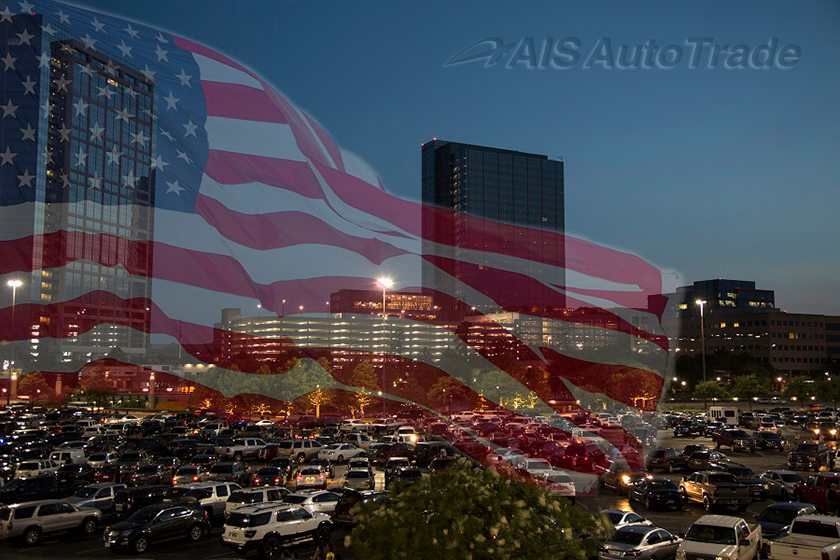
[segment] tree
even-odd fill
[[[41,372],[37,371],[28,374],[20,378],[18,382],[18,393],[30,396],[34,400],[39,399],[40,395],[47,396],[47,394],[50,390],[49,386],[44,376]]]
[[[432,386],[429,391],[429,397],[437,404],[447,406],[448,413],[451,413],[451,408],[452,402],[461,400],[465,392],[464,386],[453,378],[446,376],[442,376]]]
[[[718,381],[707,381],[705,382],[701,382],[696,385],[694,389],[694,396],[703,399],[705,401],[725,398],[729,396],[729,392]]]
[[[814,381],[809,379],[797,379],[785,384],[784,393],[785,398],[800,402],[809,400],[811,396],[817,395],[818,386]]]
[[[751,410],[752,403],[755,399],[767,396],[770,392],[767,383],[763,381],[755,374],[737,376],[733,385],[732,391],[733,395],[743,400],[747,400]]]
[[[373,365],[368,361],[360,361],[354,368],[349,383],[350,386],[357,388],[354,397],[359,408],[360,414],[363,417],[365,413],[364,408],[374,402],[374,394],[380,390]]]
[[[515,478],[509,478],[473,464],[466,459],[460,459],[446,470],[432,475],[410,486],[396,488],[389,503],[378,502],[362,507],[358,524],[349,540],[355,557],[371,560],[388,560],[414,557],[419,549],[426,558],[500,559],[523,558],[554,558],[581,560],[596,555],[597,540],[606,536],[610,524],[539,485]]]
[[[110,379],[108,371],[101,365],[95,365],[82,374],[80,382],[80,388],[90,396],[94,398],[97,406],[101,406],[103,400],[116,392],[116,385],[112,378]]]

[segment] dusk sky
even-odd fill
[[[567,232],[637,254],[680,276],[682,283],[717,277],[755,280],[760,288],[775,289],[777,306],[788,311],[840,314],[840,196],[837,189],[840,172],[840,3],[747,2],[545,3],[539,4],[419,2],[415,3],[150,0],[129,3],[87,0],[81,4],[147,23],[207,44],[255,70],[324,125],[342,147],[356,152],[379,173],[390,192],[418,200],[420,185],[420,144],[432,137],[564,157]],[[605,62],[585,68],[589,55],[605,37],[614,51],[654,40],[660,48],[673,44],[684,48],[683,59],[672,68],[605,69]],[[799,61],[790,68],[726,68],[724,54],[715,68],[707,68],[713,46],[742,44],[754,49],[777,38],[777,52],[789,44],[800,48]],[[495,37],[516,48],[529,37],[535,42],[537,69],[526,60],[508,69],[512,51],[488,67],[482,60],[446,66],[449,59],[476,42]],[[541,63],[542,46],[547,39],[577,38],[581,60],[565,70]],[[710,38],[698,68],[693,68],[687,39]]]

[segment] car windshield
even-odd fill
[[[799,444],[796,450],[796,451],[812,453],[817,452],[818,448],[817,444]]]
[[[186,466],[178,469],[177,473],[180,474],[185,474],[190,475],[199,473],[198,472],[198,467],[192,466]]]
[[[158,468],[157,466],[142,466],[137,469],[137,473],[140,474],[153,474],[157,472]]]
[[[210,473],[215,474],[224,474],[229,473],[233,470],[231,465],[215,465],[210,469]]]
[[[615,532],[607,542],[633,545],[637,545],[641,543],[646,533],[630,530],[623,530],[623,529]]]
[[[767,508],[762,512],[758,518],[758,521],[777,524],[786,525],[790,524],[791,521],[796,518],[798,514],[798,510],[786,510],[771,508]]]
[[[21,470],[37,470],[38,468],[38,463],[36,462],[24,462],[19,465],[18,469]]]
[[[260,469],[257,473],[257,475],[274,475],[279,474],[279,469],[275,467],[265,467]]]
[[[305,502],[308,496],[298,495],[289,495],[284,498],[285,502],[292,504],[300,504]]]
[[[620,523],[622,519],[624,516],[624,514],[620,512],[608,512],[607,515],[610,520],[614,525]]]
[[[689,530],[684,540],[691,541],[717,544],[732,545],[736,543],[735,536],[735,530],[731,527],[723,527],[707,525],[693,524]]]
[[[80,489],[75,493],[74,497],[87,498],[92,498],[97,494],[97,489],[85,487]]]
[[[128,518],[128,521],[139,524],[143,524],[147,523],[151,521],[155,518],[158,513],[158,510],[141,509],[135,513]]]
[[[746,467],[741,467],[729,466],[729,472],[737,477],[744,478],[754,478],[755,476],[754,472],[750,469]]]

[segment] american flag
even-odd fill
[[[501,352],[473,344],[460,329],[442,325],[450,353],[433,359],[392,350],[392,359],[411,365],[426,387],[441,377],[451,377],[476,394],[481,384],[468,371],[477,364],[502,373],[512,392],[531,394],[533,412],[547,416],[556,410],[548,393],[511,372],[511,358],[543,364],[575,399],[585,403],[594,395],[621,406],[650,410],[657,400],[668,361],[668,345],[661,324],[662,272],[637,256],[556,232],[529,232],[527,239],[566,246],[563,261],[543,260],[533,246],[517,242],[524,228],[423,205],[391,195],[378,177],[358,156],[338,146],[320,125],[249,68],[212,49],[182,37],[107,14],[53,1],[24,2],[2,1],[0,32],[4,38],[0,136],[0,270],[3,281],[25,277],[16,304],[4,298],[0,321],[3,340],[45,343],[75,339],[96,328],[106,338],[110,325],[177,343],[200,364],[220,364],[219,340],[227,335],[219,324],[221,309],[236,308],[274,315],[323,313],[331,294],[341,289],[376,290],[380,276],[395,276],[400,290],[421,290],[420,267],[428,262],[448,274],[458,262],[460,304],[479,309],[512,310],[511,293],[487,286],[527,287],[534,293],[562,296],[568,307],[595,309],[612,319],[602,327],[618,342],[592,355],[570,353],[549,339],[524,340],[502,325],[509,335]],[[435,254],[423,254],[422,212],[436,212],[441,225],[460,228],[459,247],[446,247],[437,238]],[[219,375],[204,382],[230,396],[251,391],[253,372],[215,368]],[[553,329],[592,331],[578,316],[535,310],[531,313]],[[445,417],[449,408],[427,399],[403,396],[398,388],[379,387],[387,399],[420,404]],[[292,399],[279,380],[273,389],[255,388],[281,400]],[[348,379],[337,375],[326,385],[354,391]],[[143,354],[129,354],[130,362],[148,363]],[[487,313],[483,320],[492,325],[498,316]],[[497,396],[488,399],[501,404],[505,383]],[[437,292],[440,302],[455,295]],[[558,269],[567,281],[557,285]],[[60,290],[49,283],[60,277]],[[388,319],[399,329],[399,316]],[[380,321],[371,308],[370,322]],[[110,313],[96,312],[105,303]]]

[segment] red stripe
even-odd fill
[[[216,150],[209,151],[205,172],[209,177],[223,185],[234,185],[246,183],[257,182],[276,187],[283,188],[313,199],[324,199],[324,194],[317,180],[306,162],[295,161]],[[231,189],[231,195],[235,197],[235,189]]]
[[[264,91],[255,89],[244,85],[227,83],[202,81],[201,85],[204,93],[208,117],[221,117],[255,121],[278,123],[287,123],[289,118],[269,98]]]
[[[329,154],[335,163],[339,171],[345,171],[343,160],[340,150],[328,133],[313,119],[308,114],[303,113],[307,121],[315,132],[318,137],[327,150]]]

